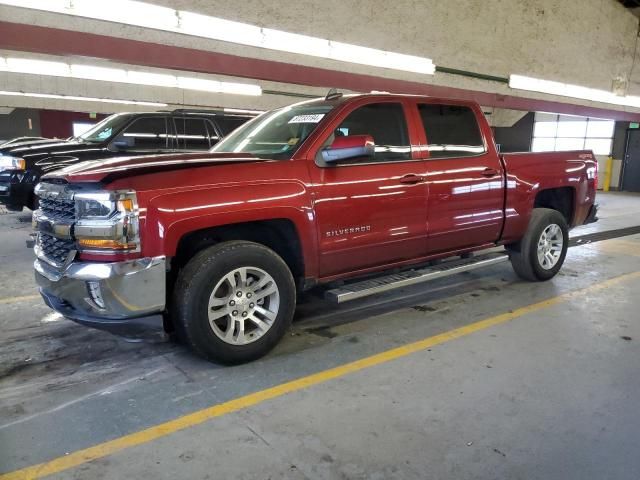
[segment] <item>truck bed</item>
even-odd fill
[[[544,206],[545,199],[543,194],[541,199],[540,191],[553,191],[556,197],[565,193],[568,202],[566,206],[568,222],[571,228],[583,224],[589,217],[596,193],[597,177],[597,163],[595,155],[589,150],[579,150],[575,151],[506,153],[500,156],[506,173],[505,208],[505,225],[503,233],[503,242],[517,238],[526,229],[532,206]],[[536,201],[543,203],[536,205]]]

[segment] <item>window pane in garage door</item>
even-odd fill
[[[532,151],[559,151],[592,149],[596,155],[610,155],[615,121],[575,116],[544,113],[535,113],[534,136],[532,143]]]
[[[531,150],[534,152],[553,151],[555,150],[555,138],[547,138],[541,137],[539,138],[534,138],[532,144]]]
[[[563,137],[584,138],[587,130],[587,119],[582,117],[568,116],[561,115],[559,118],[557,132],[557,137]]]
[[[592,138],[598,137],[601,138],[612,138],[614,134],[615,122],[612,120],[604,120],[592,119],[590,118],[588,123],[587,132],[587,137]]]
[[[558,116],[554,114],[536,113],[535,118],[534,133],[534,137],[556,137],[557,131],[557,120]]]
[[[611,153],[612,142],[611,139],[587,139],[585,142],[585,149],[589,150],[593,150],[594,154],[599,155],[610,155]]]
[[[557,138],[555,148],[556,151],[561,151],[580,150],[584,149],[584,138]]]

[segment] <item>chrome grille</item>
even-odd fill
[[[46,217],[56,220],[59,220],[73,222],[75,219],[75,203],[73,199],[67,198],[62,198],[39,198],[39,208]]]
[[[47,259],[52,260],[58,264],[62,265],[66,263],[69,256],[70,252],[74,250],[75,245],[73,240],[60,239],[48,234],[40,232],[38,236],[38,246],[42,253]]]

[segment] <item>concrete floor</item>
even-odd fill
[[[599,205],[598,222],[576,228],[572,232],[573,236],[596,232],[606,230],[611,230],[640,225],[640,193],[618,192],[598,192],[596,201]]]
[[[386,478],[640,479],[640,415],[636,414],[640,393],[640,326],[637,313],[640,303],[640,234],[571,247],[563,272],[549,283],[521,283],[506,264],[338,307],[327,306],[316,295],[307,295],[299,307],[293,330],[270,356],[251,364],[230,368],[204,363],[181,347],[167,343],[128,343],[105,333],[82,328],[51,313],[35,295],[30,267],[32,253],[23,247],[28,224],[19,222],[27,215],[0,215],[0,406],[0,472],[9,472],[60,457],[58,467],[74,452],[246,395],[507,312],[515,312],[511,321],[244,408],[106,456],[107,447],[99,447],[84,462],[55,474],[52,478],[209,478],[214,479],[321,478]],[[598,228],[617,229],[640,224],[640,196],[600,195],[603,208]],[[517,309],[569,292],[575,293],[525,312]],[[597,228],[581,227],[573,235],[593,233]]]

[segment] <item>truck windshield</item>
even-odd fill
[[[130,118],[130,115],[126,114],[115,114],[106,118],[81,135],[75,138],[74,140],[91,143],[101,143],[110,139],[119,131]]]
[[[313,103],[300,104],[268,112],[252,120],[235,131],[212,148],[211,152],[238,153],[246,153],[273,159],[290,159],[302,143],[315,129],[324,116],[338,104],[321,101]]]

